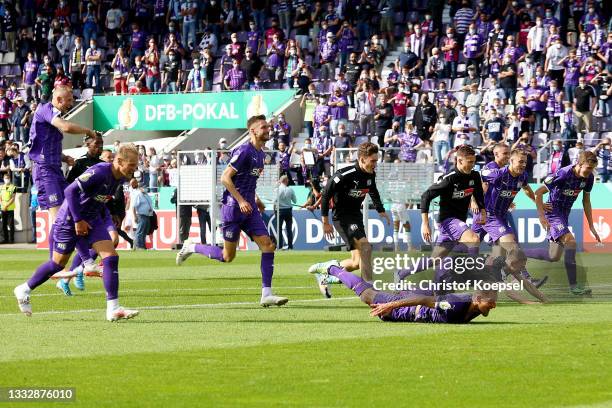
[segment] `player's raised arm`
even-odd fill
[[[380,304],[372,304],[369,306],[373,309],[370,311],[371,316],[384,316],[388,314],[397,308],[404,307],[416,306],[420,305],[432,308],[434,308],[436,303],[434,296],[417,295],[413,295],[406,298],[391,302]]]

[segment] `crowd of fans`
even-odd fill
[[[611,169],[609,132],[612,54],[612,25],[609,12],[597,1],[495,0],[491,1],[349,0],[322,1],[288,0],[113,0],[56,1],[2,0],[0,10],[0,173],[7,174],[18,191],[28,191],[30,166],[26,156],[31,118],[38,104],[48,101],[56,84],[71,84],[77,94],[91,88],[95,92],[135,93],[259,89],[297,89],[304,112],[306,140],[297,140],[301,129],[292,129],[282,116],[271,118],[272,139],[266,148],[279,151],[266,159],[279,164],[289,183],[308,184],[311,179],[332,173],[336,159],[350,161],[352,154],[336,154],[335,149],[354,147],[370,139],[385,149],[380,159],[389,162],[431,162],[443,170],[452,166],[454,149],[463,143],[479,147],[480,161],[491,161],[493,145],[502,142],[529,150],[531,171],[540,146],[553,139],[548,156],[548,173],[574,158],[580,149],[594,149],[599,156],[601,181],[608,181]],[[150,193],[169,183],[177,158],[175,152],[158,154],[154,149],[141,147],[138,180]],[[218,153],[219,164],[229,161],[228,153]],[[227,149],[227,142],[219,139],[216,149]]]

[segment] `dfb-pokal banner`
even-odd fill
[[[246,128],[246,122],[249,117],[262,114],[267,115],[275,114],[277,110],[294,96],[294,90],[271,90],[267,91],[252,91],[201,93],[131,95],[121,96],[95,96],[93,100],[94,108],[93,122],[95,129],[102,131],[113,129],[136,130],[185,130],[195,128],[224,129],[235,129]]]

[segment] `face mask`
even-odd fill
[[[176,57],[174,55],[170,55],[169,58],[171,61],[174,61]]]
[[[199,69],[200,65],[198,64],[194,64],[194,68],[197,69]]]
[[[447,36],[448,38],[452,39],[453,38],[453,34],[452,33],[448,33]]]
[[[526,8],[529,9],[531,8],[531,4],[526,4]]]
[[[557,89],[558,88],[554,87],[551,86],[550,90],[551,88],[551,92],[555,92]]]
[[[542,21],[537,21],[536,24],[537,27],[542,27]]]
[[[10,179],[8,178],[4,178],[4,182],[5,184],[9,184],[10,183]]]
[[[552,16],[552,13],[546,13],[546,17],[549,18],[553,17]]]
[[[221,149],[225,149],[227,146],[227,144],[225,143],[221,143],[220,146]]]
[[[518,5],[518,2],[514,1],[516,2],[512,2],[512,6],[515,7],[519,6]]]
[[[426,21],[430,21],[431,20],[431,16],[430,15],[426,15],[425,17]]]
[[[566,108],[565,111],[567,113],[571,113],[572,112],[572,108]]]
[[[556,48],[559,49],[561,48],[562,44],[556,44]]]
[[[561,150],[561,146],[555,145],[553,147],[554,152],[555,150],[556,152]]]
[[[324,104],[325,103],[325,99],[321,98],[319,100],[320,104]]]
[[[494,28],[497,30],[498,28],[499,30],[501,26],[499,25],[501,24],[496,24],[498,23],[494,24]]]
[[[67,36],[70,36],[72,34],[68,31],[67,30],[64,34]]]
[[[312,146],[311,143],[307,143],[304,145],[305,149],[311,149]]]
[[[578,86],[580,86],[580,88],[584,89],[586,85],[587,84],[582,83]]]
[[[327,132],[325,131],[321,131],[319,132],[322,137],[323,137],[327,136]]]
[[[462,139],[460,143],[462,145],[466,145],[468,142],[468,140],[466,139]]]
[[[171,33],[175,31],[175,28],[174,27],[170,27],[169,29],[169,33],[170,31]]]
[[[474,29],[469,29],[469,33],[472,35],[474,35],[476,32],[476,30]]]
[[[217,3],[214,1],[212,1],[210,2],[211,6],[213,6]]]

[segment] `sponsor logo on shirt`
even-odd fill
[[[258,177],[260,177],[263,173],[264,169],[262,168],[253,168],[251,171],[251,176]]]
[[[499,195],[500,197],[505,198],[514,198],[517,194],[518,193],[517,191],[507,190],[502,190]]]
[[[471,196],[473,194],[474,188],[466,188],[468,189],[456,191],[458,190],[456,190],[453,192],[452,199],[460,199]]]
[[[357,198],[362,198],[366,196],[368,194],[369,190],[370,189],[351,189],[348,194],[350,197]]]
[[[563,195],[571,197],[575,197],[579,195],[582,190],[583,189],[566,189],[562,191],[562,193]]]
[[[113,197],[110,195],[96,195],[94,198],[94,200],[105,204],[112,200]]]

